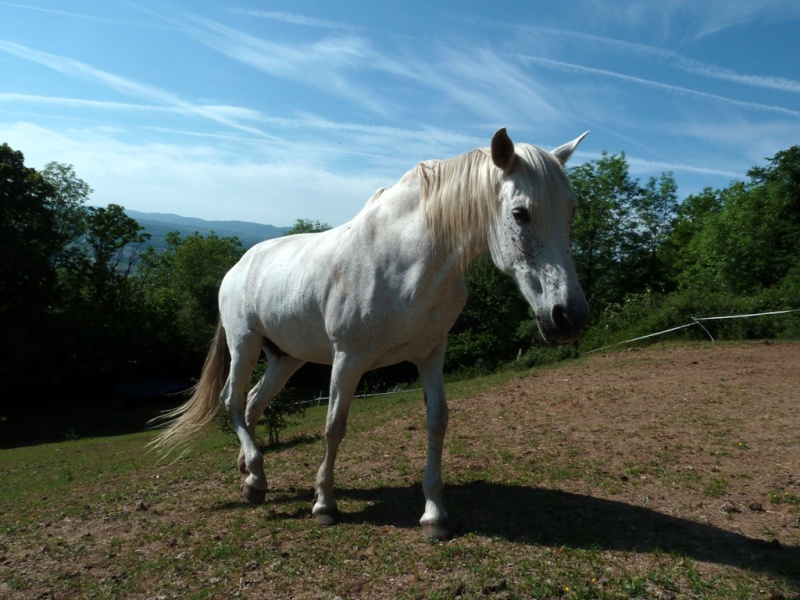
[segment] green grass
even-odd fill
[[[777,490],[769,493],[769,501],[773,504],[786,504],[800,507],[800,496],[794,492],[786,490]]]

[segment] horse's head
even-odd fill
[[[492,161],[502,172],[499,177],[499,211],[489,238],[490,255],[497,266],[516,281],[522,293],[534,309],[541,334],[547,342],[565,344],[577,339],[587,322],[588,306],[577,278],[570,252],[570,228],[576,205],[576,199],[567,179],[564,165],[586,133],[550,153],[528,145],[516,147],[502,128],[493,137],[491,147]]]

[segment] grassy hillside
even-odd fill
[[[320,529],[310,517],[314,476],[323,451],[324,407],[314,407],[286,433],[287,444],[266,454],[270,490],[265,506],[251,507],[242,502],[235,462],[238,445],[229,433],[212,432],[179,459],[162,462],[142,451],[152,432],[0,451],[0,597],[53,597],[452,598],[800,598],[800,417],[796,404],[800,344],[691,344],[673,344],[588,357],[552,368],[449,384],[451,417],[444,457],[445,501],[451,513],[454,538],[435,544],[423,540],[417,522],[423,507],[421,476],[425,458],[424,410],[420,391],[355,401],[337,468],[337,491],[344,522]]]

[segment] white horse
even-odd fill
[[[549,153],[530,145],[514,145],[503,128],[494,135],[490,149],[478,149],[448,160],[422,162],[391,188],[379,190],[353,220],[323,233],[295,235],[263,242],[251,248],[223,279],[219,295],[220,324],[197,386],[188,402],[167,416],[173,422],[153,443],[163,449],[182,445],[212,422],[223,404],[241,443],[238,465],[245,477],[244,494],[251,503],[264,503],[268,484],[261,455],[254,436],[256,424],[268,403],[306,361],[332,365],[324,458],[316,477],[316,500],[312,512],[320,524],[334,523],[339,513],[333,491],[334,466],[351,402],[363,372],[407,360],[417,365],[427,409],[428,453],[423,479],[425,507],[421,522],[425,535],[432,538],[446,537],[448,516],[442,502],[441,456],[448,417],[443,381],[443,364],[447,335],[468,298],[463,271],[486,248],[497,267],[514,279],[535,312],[541,336],[550,343],[569,343],[578,337],[586,322],[588,309],[570,254],[570,225],[577,204],[563,167],[585,134]],[[268,360],[265,375],[245,399],[245,385],[263,350]]]

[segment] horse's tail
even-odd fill
[[[198,382],[191,390],[191,397],[182,405],[154,419],[151,423],[157,425],[167,422],[167,428],[154,439],[148,446],[153,449],[166,454],[182,446],[186,446],[191,440],[204,431],[215,419],[221,407],[220,394],[229,374],[230,364],[230,356],[224,328],[219,323]]]

